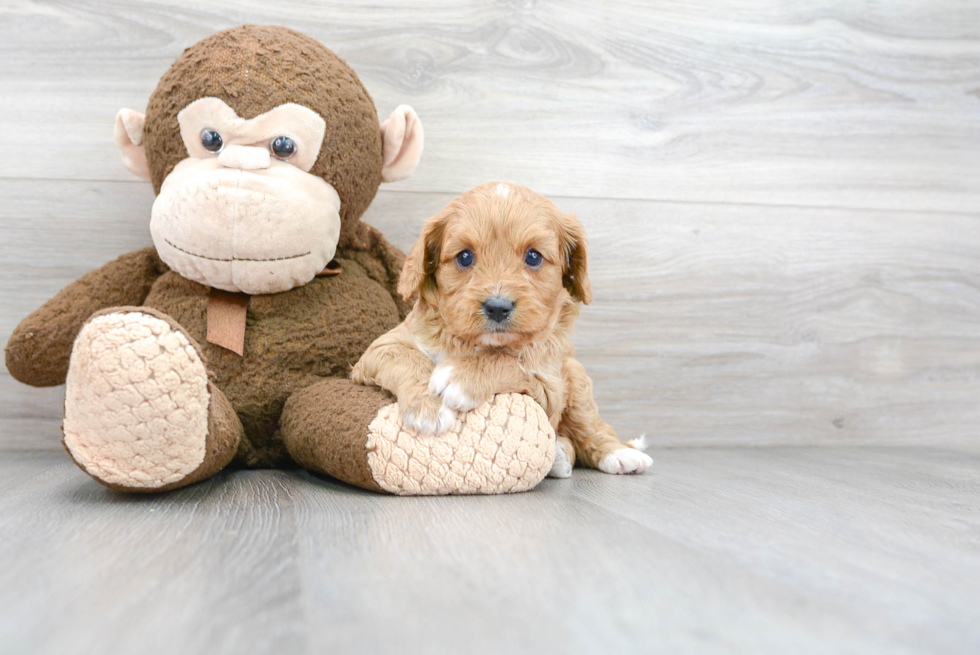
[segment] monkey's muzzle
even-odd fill
[[[153,206],[150,227],[155,246],[164,262],[181,275],[205,285],[221,289],[252,294],[278,293],[309,282],[334,256],[340,232],[340,199],[333,187],[323,180],[286,163],[273,159],[265,169],[247,170],[222,166],[218,159],[205,160],[189,158],[180,163],[166,179]]]

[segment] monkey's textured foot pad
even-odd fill
[[[186,335],[161,318],[140,312],[121,312],[98,315],[83,326],[73,346],[66,383],[64,442],[72,457],[86,472],[107,485],[127,489],[153,490],[177,483],[199,468],[205,458],[208,429],[209,392],[206,369],[197,351]]]
[[[527,491],[537,485],[551,469],[555,456],[555,434],[543,409],[529,396],[512,393],[500,395],[469,412],[460,415],[455,427],[447,433],[439,436],[421,435],[403,425],[395,403],[383,407],[368,427],[368,464],[375,480],[384,490],[394,494],[404,495],[493,494]]]

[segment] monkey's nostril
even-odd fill
[[[497,323],[502,323],[507,320],[509,316],[513,311],[515,306],[513,300],[498,296],[494,296],[484,301],[482,308],[485,315],[491,320]]]

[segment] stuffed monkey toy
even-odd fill
[[[546,475],[554,456],[554,434],[541,408],[526,396],[505,395],[461,418],[455,430],[441,437],[420,437],[402,427],[392,397],[382,390],[355,385],[347,379],[352,365],[373,340],[399,323],[410,309],[395,291],[405,256],[360,219],[383,181],[401,180],[414,172],[423,148],[422,125],[412,108],[400,105],[380,126],[373,101],[350,66],[316,40],[282,27],[243,26],[219,32],[188,48],[162,77],[143,114],[123,109],[116,118],[115,139],[127,169],[151,182],[157,195],[149,223],[154,246],[124,255],[70,284],[17,326],[6,348],[6,366],[16,379],[34,386],[66,385],[63,430],[65,448],[80,468],[101,483],[121,491],[158,493],[206,479],[230,464],[248,467],[302,466],[365,488],[399,494],[495,493],[530,489]]]

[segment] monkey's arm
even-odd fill
[[[369,276],[388,290],[398,309],[400,319],[404,320],[412,308],[412,304],[404,301],[397,292],[397,285],[406,257],[404,253],[388,242],[380,232],[365,223],[360,223],[355,236],[349,246],[345,248],[342,256],[354,259],[364,268]]]
[[[96,311],[116,306],[142,305],[154,281],[167,270],[152,246],[141,250],[129,253],[83,276],[66,287],[20,323],[11,336],[5,349],[6,365],[14,379],[33,386],[54,386],[65,382],[73,342],[83,323]]]

